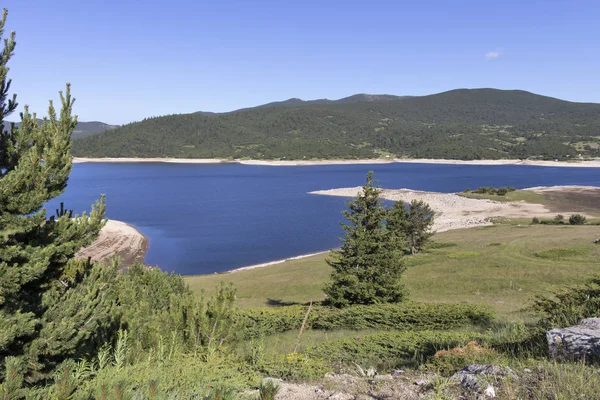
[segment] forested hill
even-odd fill
[[[523,91],[508,91],[492,89],[459,89],[429,96],[409,97],[358,95],[336,101],[323,100],[305,101],[297,99],[226,113],[195,113],[151,118],[88,137],[73,141],[73,154],[77,156],[100,157],[149,157],[290,159],[331,158],[370,158],[384,155],[431,158],[470,159],[524,158],[563,159],[600,155],[600,104],[568,102]]]
[[[72,138],[76,139],[103,132],[117,127],[117,125],[112,125],[97,121],[90,121],[86,122],[84,121],[79,121],[75,129],[72,134]],[[21,124],[17,121],[16,125],[18,126]],[[41,124],[42,120],[37,119]]]

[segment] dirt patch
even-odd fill
[[[588,213],[593,216],[600,217],[600,188],[589,186],[554,186],[550,187],[539,187],[527,189],[538,193],[543,194],[547,201],[547,207],[553,212],[557,213],[568,214],[568,210],[576,209],[580,212]]]
[[[550,218],[555,216],[557,212],[546,205],[522,202],[498,202],[489,200],[466,198],[453,193],[424,192],[406,189],[390,190],[384,189],[381,194],[381,198],[394,201],[402,201],[409,204],[412,200],[422,200],[430,205],[433,210],[437,213],[433,229],[438,232],[450,230],[480,226],[492,225],[491,218],[501,217],[510,218]],[[311,194],[327,195],[349,197],[355,197],[362,187],[354,187],[311,192]],[[570,208],[561,209],[563,214],[586,213],[571,203]]]
[[[127,266],[132,264],[137,261],[142,262],[148,249],[149,240],[132,226],[120,221],[109,220],[100,233],[97,239],[89,246],[81,249],[74,257],[84,259],[91,257],[92,261],[108,261],[115,253],[121,257],[123,266]]]

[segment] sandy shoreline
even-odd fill
[[[273,261],[265,263],[252,265],[238,268],[231,270],[223,272],[225,273],[231,273],[248,270],[270,266],[284,263],[288,261],[296,260],[305,258],[322,254],[328,253],[329,251],[328,249],[327,251],[323,251],[315,253],[307,254],[291,257],[285,259]]]
[[[492,225],[490,219],[499,217],[510,218],[551,218],[555,216],[556,212],[551,211],[546,205],[522,202],[499,202],[490,200],[466,198],[454,193],[429,192],[406,189],[383,189],[381,195],[383,199],[408,203],[414,200],[422,200],[430,205],[433,210],[437,213],[433,227],[433,231],[442,232],[450,230]],[[358,187],[351,187],[310,192],[310,194],[349,197],[355,197],[362,188]],[[537,187],[529,189],[537,192],[587,190],[594,189],[600,192],[600,188],[584,186],[556,186],[552,187]],[[577,210],[563,212],[568,215],[577,213],[584,214]]]
[[[143,262],[149,245],[149,239],[132,226],[124,222],[113,220],[108,220],[106,224],[102,229],[97,239],[90,245],[82,249],[76,253],[75,257],[81,259],[86,259],[91,256],[92,261],[108,261],[115,254],[119,254],[122,260],[123,266],[131,265],[136,261]]]
[[[367,165],[401,163],[445,164],[450,165],[515,165],[536,166],[559,167],[587,167],[600,168],[600,160],[591,160],[574,162],[556,161],[528,160],[474,160],[466,161],[462,160],[428,159],[390,158],[378,159],[348,160],[281,160],[277,161],[265,160],[238,160],[216,159],[195,159],[173,158],[91,158],[73,157],[73,163],[138,163],[149,162],[153,163],[157,162],[191,164],[201,164],[234,163],[246,165],[273,166],[304,166],[327,165]]]
[[[198,164],[232,163],[228,160],[218,159],[193,159],[171,158],[95,158],[73,157],[73,163],[158,163],[156,162],[173,163]]]

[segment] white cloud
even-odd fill
[[[488,52],[484,55],[485,59],[489,61],[497,58],[501,56],[502,54],[502,52],[498,50],[494,51],[492,51]]]

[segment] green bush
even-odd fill
[[[569,224],[574,225],[581,225],[585,224],[586,220],[586,217],[580,214],[573,214],[575,215],[571,215],[569,219]]]
[[[275,400],[276,397],[280,389],[279,385],[275,384],[272,380],[267,382],[262,382],[259,387],[259,400]]]
[[[535,217],[533,217],[532,220],[532,222],[530,223],[535,224],[540,224],[540,222],[539,218]]]
[[[516,190],[514,187],[503,187],[505,186],[498,188],[490,187],[484,186],[486,187],[479,187],[471,192],[468,188],[465,192],[470,192],[478,194],[485,194],[503,196],[507,194],[508,192],[512,192]]]
[[[483,306],[466,304],[425,303],[407,302],[399,304],[384,304],[364,306],[354,306],[343,309],[337,309],[320,306],[313,307],[307,321],[309,326],[313,329],[329,330],[342,329],[351,329],[356,330],[369,329],[412,330],[437,330],[450,329],[470,325],[487,325],[494,319],[494,313],[489,309]],[[308,308],[300,306],[285,307],[239,310],[238,315],[239,330],[244,338],[258,337],[291,330],[299,329]]]
[[[316,356],[298,353],[291,353],[286,355],[272,355],[266,358],[259,367],[259,370],[263,375],[293,381],[313,381],[321,378],[327,373],[332,371],[331,364],[326,360]]]
[[[563,327],[575,325],[581,320],[585,318],[600,316],[600,277],[593,277],[588,284],[568,287],[554,291],[550,296],[544,296],[540,295],[535,298],[532,306],[533,310],[541,314],[542,318],[540,322],[544,327]]]
[[[141,360],[133,364],[120,366],[109,364],[100,367],[99,363],[91,361],[82,369],[82,363],[66,363],[61,373],[55,380],[53,384],[35,389],[27,388],[27,398],[36,399],[67,399],[78,400],[103,399],[107,400],[130,399],[215,399],[218,393],[221,399],[236,398],[238,393],[251,387],[256,387],[263,375],[231,355],[216,353],[207,358],[192,354],[176,354],[170,359],[162,361],[154,357],[152,352],[137,355]]]
[[[557,214],[553,219],[549,220],[540,220],[539,224],[550,225],[562,225],[566,224],[564,215],[560,214]]]
[[[364,366],[373,366],[377,368],[387,369],[411,364],[420,363],[440,350],[445,350],[459,346],[463,346],[472,341],[484,342],[490,338],[486,335],[475,333],[430,331],[409,331],[405,332],[386,332],[330,341],[307,348],[306,353],[311,356],[321,358],[330,362],[338,362],[344,365],[350,365],[354,363]]]
[[[235,331],[233,322],[235,291],[233,287],[222,282],[217,288],[216,295],[207,300],[191,291],[179,275],[166,273],[155,268],[150,269],[138,264],[131,267],[120,277],[117,288],[121,326],[127,330],[135,350],[155,348],[164,340],[175,344],[185,350],[193,351],[233,341]]]

